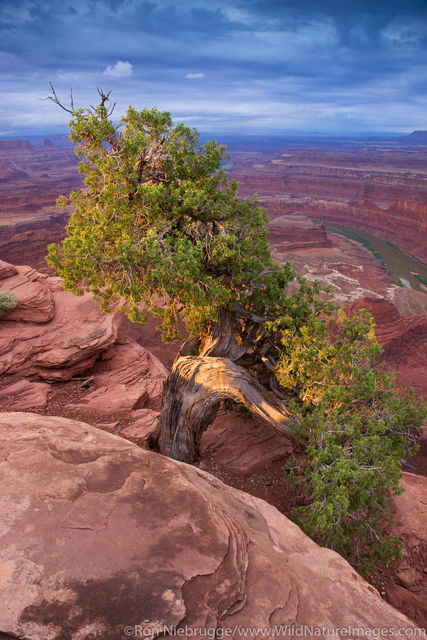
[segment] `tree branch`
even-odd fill
[[[275,319],[273,316],[267,317],[259,316],[247,310],[239,304],[235,304],[231,310],[240,315],[248,318],[257,323],[262,324],[269,321],[273,321]]]

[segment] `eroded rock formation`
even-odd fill
[[[305,216],[299,215],[293,215],[291,216],[281,216],[272,220],[269,225],[269,237],[270,243],[274,246],[280,246],[281,250],[290,252],[304,249],[323,248],[331,246],[323,223],[315,223]]]
[[[384,352],[385,361],[394,369],[400,372],[397,382],[401,387],[414,387],[418,394],[427,396],[427,384],[425,374],[427,366],[427,315],[418,315],[407,317],[401,315],[394,304],[389,301],[379,298],[368,298],[361,299],[349,306],[349,310],[365,308],[372,314],[376,322],[375,332],[378,341]]]
[[[0,140],[0,227],[5,224],[15,224],[37,219],[45,211],[59,212],[55,205],[59,193],[65,193],[82,185],[82,178],[77,172],[77,161],[72,147],[58,148],[52,145],[45,145],[40,149],[23,140]]]
[[[0,320],[0,374],[34,376],[47,381],[68,380],[89,368],[95,361],[101,352],[114,343],[117,335],[118,318],[111,315],[103,315],[88,295],[77,297],[63,291],[58,278],[50,278],[27,267],[19,267],[18,273],[0,281],[1,288],[14,290],[18,298],[18,307]]]
[[[93,377],[97,388],[84,397],[80,403],[74,408],[84,410],[91,409],[96,411],[98,415],[110,414],[116,411],[127,411],[144,408],[159,411],[161,405],[162,385],[168,374],[167,370],[155,356],[134,341],[128,340],[117,342],[102,354],[100,364],[101,372],[96,372]]]
[[[413,633],[414,624],[388,604],[335,552],[318,547],[278,511],[266,503],[227,486],[203,471],[139,448],[122,439],[85,424],[65,419],[18,413],[0,414],[2,493],[1,511],[0,632],[29,640],[79,640],[90,635],[93,639],[116,640],[126,637],[125,629],[140,625],[146,639],[174,626],[195,629],[194,638],[206,637],[206,629],[218,630],[255,627],[269,630],[282,625],[309,626],[330,631],[338,627],[371,629],[385,627]]]
[[[79,414],[101,423],[108,422],[112,415],[131,416],[135,422],[129,436],[144,441],[156,427],[161,403],[162,385],[168,373],[163,364],[146,349],[130,338],[118,335],[122,319],[121,314],[104,315],[88,295],[77,297],[62,290],[59,279],[39,273],[30,267],[16,267],[0,260],[0,289],[12,290],[18,298],[18,306],[0,319],[0,373],[4,375],[2,382],[8,383],[0,389],[0,408],[15,409],[47,409],[49,393],[55,388],[50,383],[69,381],[79,376],[88,380],[85,394],[67,405],[65,409],[73,415]]]
[[[55,304],[53,292],[47,281],[46,277],[30,267],[25,266],[15,267],[2,261],[0,265],[0,289],[4,289],[12,291],[16,296],[18,300],[18,304],[16,308],[7,314],[7,321],[15,321],[30,322],[36,324],[41,324],[46,323],[53,319],[55,312]]]
[[[215,464],[220,465],[222,469],[236,474],[245,476],[266,468],[274,461],[287,458],[295,448],[287,438],[278,435],[276,431],[260,419],[253,416],[242,408],[228,411],[220,410],[214,421],[203,434],[201,440],[201,458],[211,457]]]

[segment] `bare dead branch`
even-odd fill
[[[70,108],[66,107],[60,100],[58,97],[53,85],[50,81],[49,83],[51,90],[52,95],[47,97],[43,99],[44,101],[49,100],[53,102],[62,109],[68,113],[69,113],[74,116],[75,114],[73,98],[71,89],[71,99]]]
[[[104,107],[107,102],[111,102],[109,97],[111,93],[111,90],[106,93],[101,89],[97,86],[97,92],[101,99],[100,106]],[[116,103],[113,103],[112,106],[107,109],[107,118],[109,118],[113,112],[116,105]]]
[[[69,106],[67,106],[61,102],[51,81],[49,83],[51,90],[51,94],[52,94],[41,100],[49,100],[51,101],[65,111],[73,116],[77,113],[74,105],[74,100],[72,88],[70,90],[70,102]],[[110,101],[109,97],[111,93],[111,90],[106,93],[101,89],[97,86],[97,91],[101,99],[100,106],[105,106],[106,103]],[[109,118],[112,114],[117,103],[113,103],[112,106],[107,109],[106,117]],[[90,109],[92,113],[95,111],[95,107],[92,105],[90,105]],[[87,117],[83,115],[83,117],[86,121]]]

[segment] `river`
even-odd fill
[[[332,224],[325,224],[327,230],[334,231],[359,242],[374,254],[374,256],[380,259],[393,276],[400,280],[402,285],[415,290],[427,293],[427,288],[413,274],[417,274],[427,281],[427,268],[417,262],[398,247],[390,242],[368,232],[357,228]]]

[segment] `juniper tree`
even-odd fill
[[[309,529],[328,519],[347,541],[351,538],[351,524],[370,517],[368,537],[380,536],[381,528],[374,523],[386,513],[387,499],[398,489],[398,458],[407,448],[407,437],[423,418],[413,402],[398,401],[390,379],[374,370],[378,349],[369,318],[360,313],[331,330],[334,307],[330,293],[296,273],[289,262],[280,265],[273,260],[269,247],[266,211],[254,199],[242,200],[237,195],[238,183],[229,180],[222,167],[226,148],[212,141],[199,145],[198,131],[172,122],[170,114],[153,108],[139,111],[130,106],[118,126],[112,121],[108,95],[98,89],[100,104],[85,110],[61,104],[53,88],[50,99],[71,114],[70,137],[81,160],[79,169],[85,176],[85,187],[57,200],[60,206],[72,208],[63,244],[49,246],[48,263],[57,269],[66,289],[78,295],[88,290],[106,312],[121,310],[134,322],[145,322],[148,312],[159,318],[158,329],[166,342],[181,339],[179,324],[183,317],[189,337],[178,352],[164,389],[159,427],[152,439],[164,454],[189,463],[198,458],[201,433],[213,420],[220,402],[230,398],[265,420],[280,433],[307,446],[311,481],[305,481],[310,503],[303,515]],[[342,494],[350,474],[353,486],[369,484],[374,471],[381,475],[379,506],[364,512],[360,504]],[[342,539],[330,541],[328,527],[320,527],[320,539],[343,549]],[[337,475],[330,469],[335,455],[350,463],[350,472],[336,462]],[[345,509],[355,512],[347,519]],[[370,444],[363,454],[366,437]],[[374,445],[369,439],[375,430]]]

